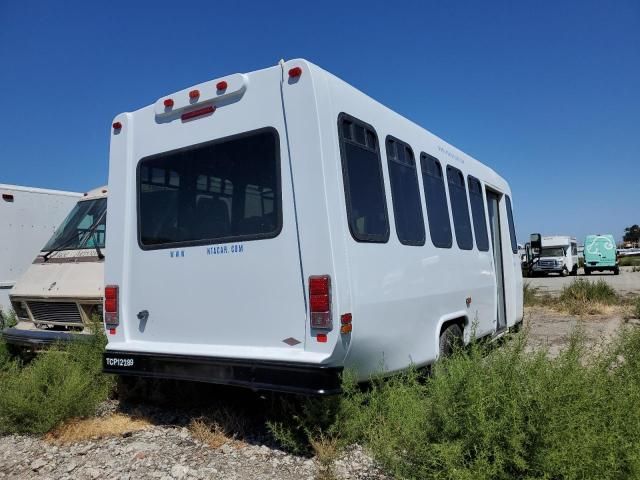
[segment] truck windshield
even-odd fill
[[[547,248],[542,248],[540,255],[540,257],[561,257],[565,255],[565,252],[563,247],[545,247]]]
[[[61,250],[88,249],[101,248],[105,248],[106,224],[106,215],[104,215],[107,205],[107,198],[98,198],[100,199],[79,201],[72,210],[44,247],[42,251]],[[89,235],[91,228],[98,219],[100,219],[99,224],[95,226],[93,234]]]

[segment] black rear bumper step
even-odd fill
[[[90,339],[89,334],[81,334],[59,331],[49,331],[25,330],[14,328],[5,328],[0,334],[6,343],[13,345],[27,347],[49,346],[58,343],[65,343],[79,341],[86,341]]]
[[[257,390],[264,390],[311,395],[333,395],[341,392],[341,373],[344,368],[313,364],[305,364],[289,362],[236,359],[230,358],[117,351],[108,351],[103,354],[103,372],[108,373],[163,379],[170,379],[239,386]]]

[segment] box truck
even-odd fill
[[[16,281],[26,270],[31,263],[34,256],[50,236],[60,223],[81,194],[79,193],[12,185],[0,184],[0,314],[6,318],[11,315],[11,308],[9,300],[9,294]]]
[[[11,304],[19,322],[15,327],[3,329],[2,336],[8,343],[18,346],[34,348],[55,342],[76,340],[79,335],[91,334],[91,321],[102,322],[102,315],[106,229],[107,188],[101,187],[84,194],[67,213],[66,218],[47,241],[43,241],[33,262],[16,283],[10,295]]]
[[[390,373],[412,365],[425,366],[449,352],[454,341],[468,342],[474,337],[497,337],[523,320],[522,284],[509,183],[488,167],[310,62],[299,59],[254,72],[229,75],[167,95],[139,110],[118,115],[112,125],[109,167],[109,255],[106,260],[104,317],[108,340],[103,363],[104,371],[124,375],[192,380],[308,394],[328,394],[340,391],[340,373],[348,367],[363,381],[380,369]]]

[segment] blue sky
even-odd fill
[[[107,182],[109,127],[116,113],[138,109],[166,94],[215,77],[271,66],[281,58],[305,57],[331,71],[358,88],[497,170],[512,184],[519,240],[525,240],[531,232],[577,235],[611,232],[619,239],[625,226],[640,222],[640,5],[637,0],[595,1],[478,2],[474,1],[374,2],[277,2],[174,2],[152,1],[118,2],[2,0],[0,10],[0,182],[82,191]]]

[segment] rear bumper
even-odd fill
[[[79,341],[85,341],[89,339],[89,334],[76,334],[67,332],[55,331],[49,331],[25,330],[14,328],[5,328],[0,334],[6,343],[13,345],[25,347],[38,347],[49,346],[56,343],[65,343]]]
[[[240,386],[258,390],[265,390],[312,395],[329,395],[341,392],[341,382],[340,378],[343,368],[323,365],[227,358],[115,351],[108,351],[103,354],[103,372],[108,373],[166,379],[183,380]]]

